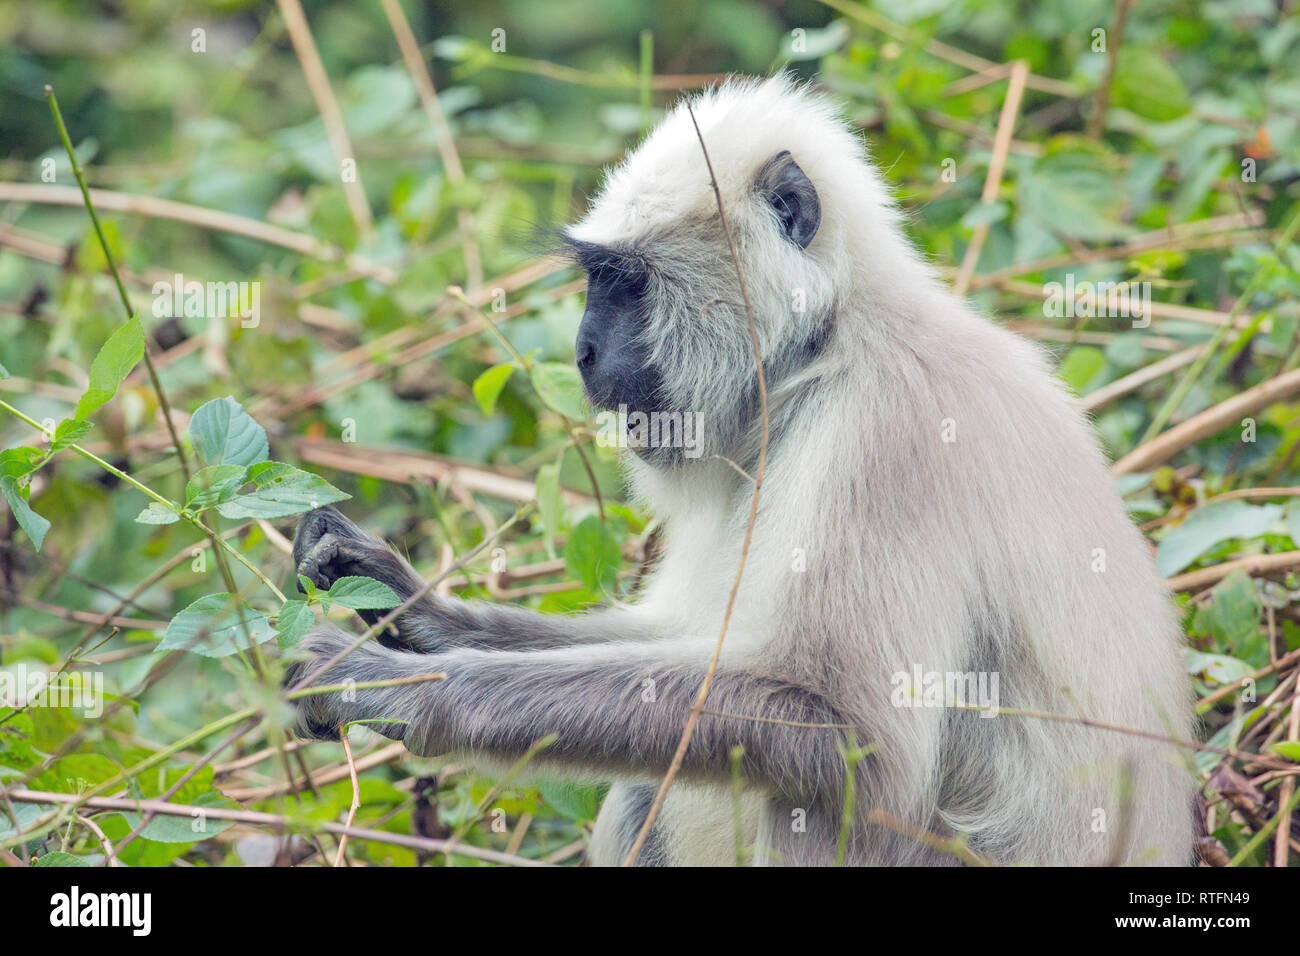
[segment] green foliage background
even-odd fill
[[[13,416],[1,418],[0,664],[55,669],[77,649],[73,670],[105,673],[112,717],[88,721],[63,708],[0,709],[0,785],[64,793],[166,794],[226,732],[211,727],[250,707],[267,718],[168,797],[174,803],[283,813],[309,835],[289,845],[250,824],[154,817],[122,853],[126,863],[224,865],[333,859],[334,841],[312,827],[345,818],[353,792],[337,745],[317,744],[295,756],[318,780],[315,793],[285,793],[284,704],[275,698],[278,645],[292,646],[310,609],[284,606],[243,562],[229,567],[244,610],[228,620],[269,640],[215,657],[164,629],[234,611],[223,599],[177,614],[228,590],[191,517],[222,533],[243,525],[231,547],[295,602],[292,566],[273,534],[292,535],[294,509],[231,504],[266,457],[317,474],[352,499],[344,508],[431,575],[526,503],[536,509],[453,581],[459,593],[563,612],[627,593],[653,540],[653,518],[625,504],[614,457],[593,444],[570,364],[583,293],[572,269],[540,268],[518,286],[504,278],[541,261],[541,236],[580,212],[604,165],[617,160],[678,94],[716,74],[791,69],[824,85],[861,129],[908,212],[911,237],[944,269],[960,264],[976,228],[988,227],[971,293],[995,318],[1042,340],[1059,358],[1062,377],[1084,398],[1171,353],[1211,341],[1211,360],[1155,379],[1097,410],[1096,430],[1111,456],[1296,366],[1300,252],[1293,241],[1274,246],[1300,191],[1300,22],[1292,2],[1141,2],[1116,37],[1114,4],[1094,0],[913,2],[506,2],[405,4],[466,172],[461,182],[442,164],[436,136],[379,2],[307,2],[305,11],[349,133],[374,228],[361,229],[349,210],[334,152],[275,3],[0,1],[0,392],[0,398],[54,431],[54,442]],[[1234,426],[1196,442],[1159,470],[1119,479],[1136,521],[1147,523],[1166,575],[1300,548],[1300,410],[1289,398],[1260,412],[1250,441]],[[573,863],[598,805],[597,788],[491,781],[457,766],[396,755],[361,773],[359,825]],[[1240,570],[1185,594],[1189,678],[1203,697],[1300,647],[1295,580],[1285,569],[1257,579]],[[76,185],[42,90],[52,85],[91,187],[238,215],[319,241],[312,254],[155,210],[99,211],[142,327],[127,320],[83,206],[4,188]],[[135,365],[145,336],[181,427],[203,405],[232,395],[241,427],[266,428],[267,452],[205,474],[187,491],[148,377]],[[1204,707],[1210,743],[1300,759],[1286,728],[1297,675],[1294,662],[1259,680],[1257,702],[1225,697]],[[0,847],[50,865],[102,862],[100,839],[46,804],[17,802],[0,811]],[[1045,317],[1040,288],[1069,275],[1076,281],[1144,279],[1169,309],[1144,330],[1125,319]],[[1257,814],[1221,802],[1226,760],[1200,753],[1214,835],[1240,864],[1274,859],[1262,823],[1277,816],[1285,775],[1257,780]],[[154,312],[153,284],[174,276],[261,283],[260,324]],[[968,83],[989,63],[1025,59],[1033,73],[994,201],[980,201],[1007,79]],[[358,839],[347,853],[369,863],[476,863]],[[169,509],[69,448],[74,441],[176,506]],[[143,822],[132,813],[99,814],[105,836],[119,842]],[[175,556],[180,560],[117,612],[118,628],[95,622]],[[485,314],[498,326],[410,353]],[[488,296],[467,307],[449,288],[476,289],[472,246]],[[1097,136],[1087,126],[1105,87],[1109,105]],[[356,730],[358,760],[383,743]],[[1240,296],[1238,329],[1215,336]],[[372,275],[360,278],[340,256],[360,256]],[[302,491],[309,474],[275,471]],[[220,466],[199,440],[200,464]],[[1100,27],[1114,48],[1095,50]]]

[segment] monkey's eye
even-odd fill
[[[618,286],[643,295],[646,285],[647,264],[633,251],[613,248],[572,238],[565,235],[559,253],[578,265],[587,273],[589,285]]]

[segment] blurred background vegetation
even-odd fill
[[[268,431],[271,457],[319,473],[355,499],[343,507],[431,576],[480,543],[522,504],[537,508],[447,581],[457,593],[563,612],[627,594],[654,546],[654,519],[623,503],[616,459],[593,442],[568,380],[510,371],[502,335],[534,366],[568,365],[582,306],[582,276],[546,257],[545,236],[582,211],[599,178],[680,94],[729,73],[768,74],[785,67],[824,86],[863,133],[908,214],[912,239],[953,275],[977,239],[966,289],[996,319],[1042,341],[1090,409],[1112,457],[1146,449],[1116,478],[1186,610],[1189,679],[1203,699],[1203,738],[1219,749],[1196,756],[1215,862],[1300,862],[1300,831],[1289,812],[1300,755],[1296,722],[1300,497],[1297,317],[1300,253],[1286,235],[1300,182],[1300,19],[1291,0],[1015,2],[1011,0],[498,2],[311,2],[256,2],[0,0],[0,362],[0,396],[39,423],[66,420],[86,387],[92,360],[125,318],[42,91],[52,85],[91,187],[181,433],[199,405],[230,394]],[[286,744],[273,667],[259,678],[238,658],[158,648],[176,612],[224,587],[193,526],[137,523],[146,497],[66,449],[35,472],[13,471],[13,489],[51,526],[39,550],[11,510],[0,511],[0,664],[104,672],[113,700],[107,720],[84,721],[68,710],[0,708],[0,785],[67,794],[165,795],[176,804],[262,811],[300,822],[292,841],[249,819],[207,823],[97,811],[93,817],[130,865],[331,863],[337,839],[315,825],[345,819],[354,790],[339,746]],[[601,788],[491,780],[444,761],[418,759],[358,729],[359,825],[568,864],[579,861]],[[137,367],[80,444],[174,501],[184,482],[150,378]],[[0,815],[5,861],[103,862],[100,836],[40,802],[14,801]],[[1072,281],[1150,281],[1155,305],[1149,329],[1124,318],[1045,315],[1044,285]],[[260,282],[258,325],[159,308],[153,284],[184,279]],[[291,518],[219,523],[238,549],[292,597]],[[347,846],[352,863],[477,863],[475,858],[360,838]],[[212,723],[248,706],[267,707],[267,719],[213,756]],[[1029,75],[1006,150],[993,147],[1014,61],[1027,62]],[[280,603],[238,564],[232,574],[253,609],[275,620]],[[48,447],[38,432],[5,414],[0,448]],[[1242,414],[1223,404],[1266,382],[1276,390]],[[327,85],[312,76],[304,26]],[[436,109],[422,93],[426,68],[437,91]],[[1176,426],[1211,421],[1183,442]],[[418,53],[398,46],[407,23]]]

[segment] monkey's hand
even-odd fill
[[[423,587],[425,583],[387,544],[367,534],[335,508],[325,505],[308,513],[300,521],[294,541],[293,553],[297,574],[307,577],[318,587],[327,589],[340,579],[349,576],[362,576],[377,580],[391,588],[402,603]],[[454,615],[433,594],[426,594],[396,619],[378,638],[384,646],[420,652],[431,652],[447,644],[455,625]],[[389,610],[362,609],[356,612],[371,626],[388,614]]]
[[[395,740],[403,740],[412,720],[419,712],[419,691],[427,683],[415,682],[386,687],[365,687],[365,683],[414,677],[436,671],[435,657],[402,652],[367,641],[311,681],[309,688],[342,685],[344,689],[302,696],[293,701],[298,716],[293,730],[302,737],[337,741],[341,725],[361,721],[371,730]],[[284,672],[283,687],[290,689],[323,666],[355,641],[354,636],[330,624],[323,624],[312,630],[292,652],[293,659]]]

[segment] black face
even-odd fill
[[[589,399],[598,407],[617,410],[620,405],[626,405],[629,411],[653,411],[659,408],[662,377],[650,362],[643,336],[647,319],[646,308],[647,273],[645,264],[635,256],[586,243],[572,242],[568,245],[588,274],[586,308],[579,329],[575,347],[576,360]]]

